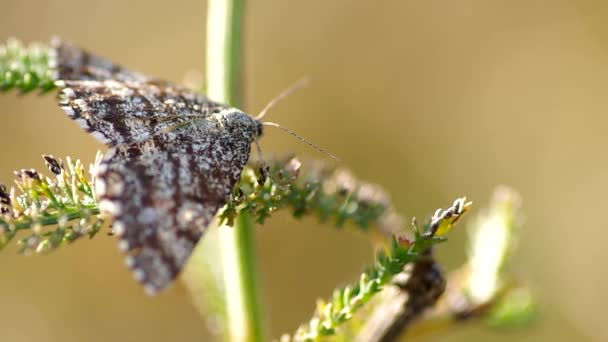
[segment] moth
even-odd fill
[[[119,237],[119,247],[126,255],[126,263],[136,279],[144,285],[146,292],[154,294],[165,288],[175,279],[219,209],[226,204],[249,158],[251,145],[263,134],[263,124],[276,125],[261,122],[264,111],[255,119],[240,110],[211,100],[193,91],[177,85],[129,70],[60,40],[55,40],[53,44],[56,52],[56,84],[60,89],[59,104],[66,114],[94,137],[109,147],[98,169],[95,190],[100,210],[112,219],[114,233]]]

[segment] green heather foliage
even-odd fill
[[[401,217],[393,207],[388,195],[378,186],[358,180],[345,168],[329,167],[321,163],[310,163],[305,168],[296,157],[269,162],[263,169],[250,164],[244,169],[228,203],[218,216],[222,222],[232,226],[241,211],[247,211],[257,224],[263,224],[275,211],[289,209],[295,218],[311,215],[338,228],[351,227],[375,239],[380,238],[380,248],[372,264],[360,275],[359,280],[349,285],[335,289],[331,300],[318,302],[313,318],[291,335],[282,336],[281,341],[318,341],[325,337],[340,335],[340,328],[348,322],[366,305],[371,305],[374,296],[395,283],[395,277],[406,272],[408,265],[413,265],[423,256],[432,256],[433,246],[443,241],[456,222],[472,205],[463,198],[459,198],[447,210],[438,209],[423,229],[419,230],[413,220],[412,229],[405,228]],[[49,176],[31,169],[17,171],[14,186],[10,187],[0,183],[0,249],[16,239],[20,252],[27,254],[47,252],[85,237],[93,238],[102,228],[104,221],[94,194],[95,173],[101,159],[99,152],[96,161],[86,170],[80,161],[68,158],[64,160],[48,155],[43,156],[48,168]],[[510,293],[508,283],[502,281],[515,220],[518,210],[513,196],[504,196],[506,190],[502,189],[502,197],[493,202],[488,214],[477,220],[478,229],[507,229],[506,239],[501,247],[505,251],[492,267],[497,286],[490,298],[476,303],[473,299],[463,311],[472,316],[471,312],[484,313],[480,308],[491,308],[485,319],[493,326],[519,326],[529,322],[535,314],[533,297],[525,287],[518,287]],[[27,47],[13,39],[0,47],[0,91],[16,89],[23,93],[38,90],[43,93],[54,88],[54,51],[48,45],[34,44]],[[479,240],[473,233],[471,250],[483,252],[487,241]],[[474,286],[462,284],[458,290],[467,298],[474,298]],[[504,220],[504,226],[488,227],[486,223],[496,219]],[[471,269],[471,273],[483,276],[488,271]],[[446,314],[455,317],[460,313],[453,311]],[[499,303],[493,307],[489,303]]]
[[[0,91],[5,91],[13,89],[20,90],[23,94],[37,89],[43,92],[49,91],[54,88],[54,79],[52,69],[54,62],[54,52],[49,46],[40,44],[32,44],[26,47],[16,39],[10,39],[6,44],[0,47]]]
[[[100,229],[103,223],[93,192],[93,183],[85,173],[82,163],[68,158],[66,164],[60,159],[48,155],[43,157],[52,175],[48,177],[38,171],[31,169],[16,171],[15,187],[9,190],[5,185],[0,184],[0,247],[3,247],[11,241],[20,230],[28,230],[29,235],[19,239],[18,243],[21,252],[28,254],[35,252],[48,252],[63,244],[72,242],[83,236],[93,237]],[[44,230],[48,226],[53,226],[51,230]],[[98,162],[102,155],[98,154]]]

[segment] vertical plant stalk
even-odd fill
[[[237,216],[234,227],[219,227],[219,234],[221,261],[223,266],[224,284],[227,315],[227,320],[226,324],[227,334],[231,341],[264,341],[263,320],[255,264],[254,223],[248,210],[242,210]]]
[[[235,227],[219,227],[219,245],[223,276],[223,286],[225,295],[227,319],[225,323],[226,337],[233,341],[264,341],[262,313],[255,267],[256,263],[255,253],[254,224],[247,210],[243,210],[237,215]],[[243,107],[242,88],[242,75],[244,0],[208,0],[207,53],[207,93],[210,98],[237,107]]]
[[[207,64],[206,71],[208,96],[214,100],[228,104],[235,107],[242,107],[243,103],[242,94],[242,58],[243,52],[242,45],[242,29],[244,17],[244,0],[208,0],[207,47],[206,52]]]

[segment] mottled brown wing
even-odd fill
[[[147,139],[152,136],[170,129],[194,118],[204,118],[227,107],[218,103],[210,101],[206,98],[192,91],[166,83],[136,82],[108,80],[97,81],[93,80],[79,81],[70,80],[58,82],[61,88],[59,99],[59,104],[69,117],[74,120],[84,129],[103,143],[112,146],[135,143]]]
[[[129,70],[117,65],[106,59],[92,54],[78,47],[64,41],[58,38],[54,38],[51,43],[56,53],[56,64],[55,68],[57,72],[56,80],[98,81],[111,80],[127,82],[146,82],[153,81],[155,78],[133,71]]]
[[[193,249],[219,209],[226,203],[249,157],[250,143],[244,139],[236,139],[227,132],[217,129],[204,120],[196,120],[185,127],[130,146],[120,146],[110,151],[100,166],[97,179],[96,191],[101,209],[112,217],[114,230],[120,239],[119,246],[127,255],[127,265],[134,271],[134,277],[144,285],[147,292],[153,294],[164,288],[173,281],[190,255]]]
[[[53,45],[57,54],[55,67],[57,84],[60,89],[59,103],[69,117],[74,120],[84,129],[103,143],[112,146],[135,143],[146,139],[194,117],[207,117],[228,107],[207,98],[186,88],[129,70],[58,39],[54,39]]]
[[[100,209],[113,218],[113,227],[120,240],[120,248],[128,254],[127,263],[134,273],[135,278],[144,284],[148,293],[155,293],[167,286],[177,275],[216,213],[226,202],[249,156],[250,144],[258,129],[257,125],[239,126],[237,120],[228,118],[230,114],[245,117],[243,113],[215,102],[182,87],[128,70],[64,42],[56,41],[57,61],[57,84],[61,91],[59,103],[68,116],[99,140],[112,147],[100,165],[96,180],[96,191]]]

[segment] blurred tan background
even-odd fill
[[[606,128],[608,124],[608,3],[600,1],[532,0],[395,1],[309,0],[304,1],[254,0],[249,2],[246,28],[247,110],[254,114],[289,84],[307,74],[313,83],[276,107],[269,116],[341,157],[357,175],[388,188],[400,212],[426,219],[437,207],[449,205],[457,196],[466,195],[482,208],[496,185],[505,184],[522,191],[526,220],[513,266],[516,275],[533,285],[541,303],[541,318],[527,331],[497,332],[476,323],[428,339],[439,341],[535,340],[568,341],[608,341],[608,325],[604,323],[608,299],[603,288],[608,279],[604,262],[608,255],[604,240],[608,165]],[[81,242],[48,256],[25,257],[16,255],[14,247],[0,253],[0,332],[3,341],[206,341],[208,328],[200,319],[181,283],[157,298],[147,297],[125,268],[114,238],[100,234],[96,239]],[[14,35],[24,41],[45,40],[56,34],[129,67],[178,82],[191,70],[204,71],[205,1],[41,1],[3,0],[0,9],[0,41]],[[335,230],[310,218],[298,223],[283,212],[257,231],[265,303],[273,338],[293,330],[311,315],[316,297],[327,297],[335,285],[354,279],[371,257],[371,249],[363,237]],[[100,145],[66,118],[51,96],[7,94],[0,94],[0,177],[6,184],[12,180],[12,170],[27,167],[43,168],[40,154],[70,155],[90,162]],[[304,158],[326,158],[278,130],[268,129],[261,143],[267,158],[294,151]],[[453,232],[449,243],[441,246],[440,258],[448,268],[457,267],[464,259],[465,230]]]

